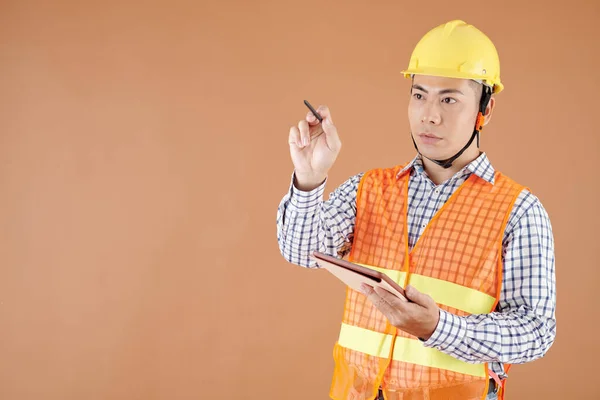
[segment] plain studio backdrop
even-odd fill
[[[342,314],[345,287],[325,271],[310,271],[287,263],[280,255],[276,239],[276,208],[289,186],[292,168],[287,141],[289,129],[307,114],[302,100],[330,106],[344,146],[330,176],[325,195],[358,171],[408,162],[415,154],[406,122],[410,83],[400,75],[415,44],[430,28],[453,19],[462,19],[482,29],[498,47],[505,91],[498,96],[494,117],[482,134],[482,146],[496,168],[529,188],[540,198],[551,218],[556,242],[558,336],[547,356],[530,364],[513,366],[507,388],[509,399],[600,399],[596,376],[599,352],[598,329],[598,159],[600,142],[598,128],[600,4],[597,0],[527,2],[285,1],[42,1],[0,1],[0,398],[4,400],[55,399],[327,399],[333,366],[332,351]]]

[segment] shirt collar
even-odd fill
[[[495,183],[495,170],[491,164],[485,152],[482,152],[477,158],[467,165],[460,171],[456,174],[462,174],[468,171],[474,174],[492,185]],[[417,154],[409,163],[398,172],[397,177],[398,178],[408,171],[413,170],[418,174],[425,174],[424,170],[422,158],[421,154]]]

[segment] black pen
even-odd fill
[[[313,114],[319,121],[321,124],[323,120],[323,119],[312,106],[307,100],[304,100],[304,104],[308,107]]]

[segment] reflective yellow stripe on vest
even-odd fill
[[[483,292],[446,281],[416,274],[411,274],[410,284],[418,290],[431,296],[438,304],[442,304],[473,314],[489,313],[495,302],[495,298]],[[424,347],[421,341],[397,336],[394,348],[393,359],[399,361],[448,370],[464,374],[480,377],[486,377],[485,364],[472,364],[461,361],[436,349]],[[342,324],[338,344],[346,348],[386,359],[389,355],[393,336],[346,324]],[[406,277],[406,272],[400,271],[383,269],[369,265],[361,264],[366,267],[385,273],[402,287]]]
[[[473,314],[489,313],[495,301],[495,298],[485,293],[447,281],[415,274],[411,274],[410,281],[410,285],[418,290],[431,296],[438,304],[442,304]],[[406,273],[402,271],[389,270],[364,264],[358,264],[386,274],[402,287],[406,277]]]
[[[486,377],[486,370],[484,364],[470,364],[459,360],[451,356],[447,355],[436,349],[424,347],[418,340],[401,337],[397,337],[394,349],[393,358],[394,360],[443,369],[479,377]],[[342,323],[338,344],[342,346],[357,351],[379,357],[386,358],[389,356],[393,336]]]

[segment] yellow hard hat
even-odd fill
[[[402,72],[406,78],[416,75],[429,75],[455,78],[472,79],[483,83],[493,88],[493,93],[499,93],[504,87],[500,79],[500,69],[498,53],[492,41],[480,30],[460,20],[453,20],[434,28],[424,35],[416,46],[411,56],[409,67]]]

